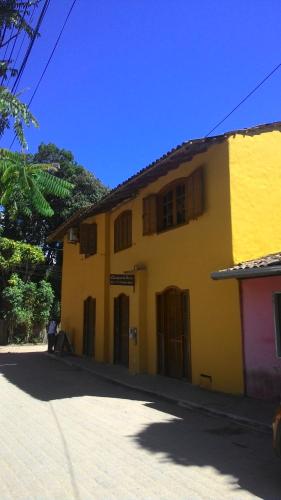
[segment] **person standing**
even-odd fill
[[[48,342],[48,352],[50,353],[54,352],[55,341],[55,337],[57,333],[57,322],[55,319],[51,319],[48,324],[47,328]]]

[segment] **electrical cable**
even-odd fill
[[[25,31],[22,37],[21,43],[17,52],[14,63],[14,66],[16,66],[18,59],[22,49],[24,43],[28,35]],[[36,6],[34,3],[33,10],[31,13],[29,21],[29,23],[30,25],[33,19],[33,17],[35,10]],[[7,84],[8,87],[10,81],[12,77],[10,73],[10,75]],[[18,42],[18,39],[17,40]]]
[[[6,57],[7,53],[11,40],[10,39],[6,46],[2,61],[4,62],[6,61]],[[2,76],[1,83],[0,85],[2,86],[4,82],[5,78],[6,70],[4,70],[4,72]],[[11,36],[13,35],[14,27],[13,25],[11,32]],[[16,42],[17,36],[14,40],[14,44]]]
[[[50,0],[45,0],[44,4],[43,6],[39,17],[32,37],[31,38],[30,42],[18,73],[15,81],[12,88],[12,93],[15,93],[17,89],[23,73],[30,55],[32,49],[36,38],[39,32],[40,27],[44,18],[50,3]]]
[[[7,44],[6,45],[4,54],[3,59],[5,60],[9,45],[11,41],[11,37],[13,36],[14,29],[14,25],[11,30],[10,36],[9,34],[10,39],[7,43],[6,41]]]
[[[17,36],[16,36],[13,42],[13,46],[9,57],[8,59],[8,63],[10,62],[12,53],[13,53],[14,48],[17,40]],[[5,53],[4,54],[3,61],[5,61],[6,60],[6,56],[9,45],[9,42],[6,47]],[[2,86],[5,80],[5,78],[6,70],[2,77],[1,82],[1,86]],[[12,36],[13,31],[12,29],[11,34]],[[19,30],[18,31],[19,33]]]
[[[0,33],[0,46],[2,45],[4,41],[7,28],[5,24],[5,26],[3,32],[3,34]]]
[[[13,41],[13,43],[8,60],[9,64],[12,60],[13,52],[14,52],[16,44],[18,40],[18,37],[21,31],[23,23],[25,20],[26,15],[28,6],[26,4],[24,11],[22,15],[22,19],[21,23],[18,28],[16,35]],[[3,84],[5,79],[5,75],[3,75],[1,83],[2,86]],[[10,37],[11,36],[12,37],[14,29],[14,26],[13,26]],[[4,61],[5,59],[7,51],[5,51],[4,57]],[[12,71],[10,71],[10,76],[11,78]],[[9,45],[9,43],[7,46],[8,49]]]
[[[53,48],[46,64],[44,68],[38,81],[34,91],[28,103],[29,106],[32,102],[35,96],[43,78],[49,65],[54,54],[56,49],[64,30],[69,18],[77,0],[74,0],[69,10],[65,20]]]
[[[231,115],[252,95],[273,75],[281,66],[280,62],[271,72],[264,77],[264,79],[257,84],[236,106],[221,120],[205,135],[205,138],[209,136],[215,130]]]
[[[77,1],[78,0],[73,0],[73,1],[60,31],[57,37],[56,41],[45,66],[40,76],[33,93],[28,103],[28,107],[31,104],[36,94],[44,76],[50,63],[52,59],[59,42],[64,30],[72,11]],[[13,145],[16,138],[16,136],[14,136],[13,140],[10,145],[10,150]]]

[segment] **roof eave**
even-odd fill
[[[219,271],[211,273],[211,278],[214,280],[237,279],[242,279],[259,277],[263,277],[281,275],[281,265],[279,266],[266,267],[260,268],[246,269]]]

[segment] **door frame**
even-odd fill
[[[122,292],[118,296],[114,297],[114,306],[113,329],[113,360],[114,364],[120,364],[124,366],[129,367],[129,335],[130,313],[130,296]],[[128,326],[127,339],[128,347],[127,345],[128,353],[126,364],[121,362],[121,342],[120,329],[122,321],[121,316],[122,312],[120,306],[120,302],[123,297],[126,299],[128,308]]]
[[[190,293],[189,289],[182,289],[176,286],[172,285],[167,287],[160,292],[156,292],[156,300],[155,304],[156,316],[156,360],[157,374],[159,374],[167,376],[165,372],[165,359],[166,357],[164,341],[164,336],[159,331],[158,302],[161,296],[164,299],[166,293],[172,290],[176,290],[180,293],[182,300],[185,300],[186,311],[183,311],[183,322],[184,320],[183,329],[184,332],[182,345],[183,353],[183,370],[184,374],[183,378],[190,382],[192,381],[191,347],[191,339],[190,316]],[[162,351],[162,357],[158,356],[160,351]],[[164,306],[161,313],[163,316],[164,310]],[[164,320],[162,315],[162,321]]]
[[[96,299],[89,295],[83,302],[83,347],[83,355],[91,357],[95,357],[95,348],[96,326]],[[89,322],[91,318],[88,317],[89,311],[89,304],[92,303],[93,312],[92,321],[92,334],[90,337],[89,328]]]

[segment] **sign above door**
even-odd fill
[[[110,274],[110,285],[117,285],[130,286],[134,286],[135,284],[135,278],[134,274]]]

